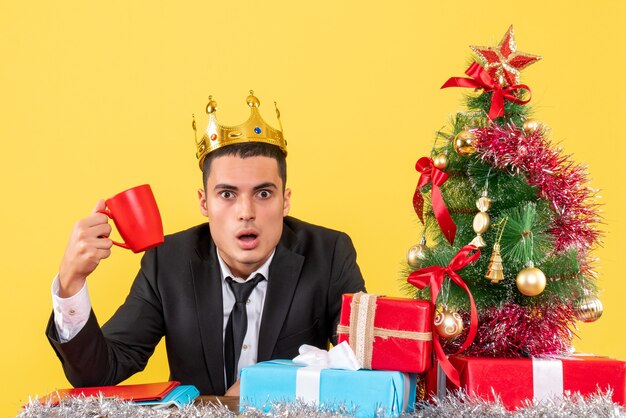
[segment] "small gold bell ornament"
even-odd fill
[[[499,243],[494,243],[493,250],[491,256],[489,260],[488,269],[485,275],[485,278],[490,279],[492,284],[496,284],[503,280],[504,280],[504,276],[503,261],[501,255],[501,249]]]
[[[490,279],[492,284],[497,284],[504,279],[504,273],[503,260],[501,254],[501,248],[500,244],[508,218],[503,218],[505,219],[501,221],[496,225],[499,229],[498,236],[493,246],[492,253],[490,257],[487,271],[484,278]]]

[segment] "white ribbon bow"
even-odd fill
[[[299,349],[299,355],[293,359],[294,362],[301,363],[323,369],[329,368],[351,370],[355,371],[360,369],[360,365],[352,348],[345,341],[326,351],[310,345],[302,345]]]
[[[356,356],[351,348],[346,341],[345,341],[328,351],[309,345],[302,345],[299,349],[300,354],[292,360],[296,363],[302,363],[307,365],[296,370],[296,398],[307,403],[319,404],[319,395],[321,374],[321,370],[330,368],[357,371],[360,367]]]

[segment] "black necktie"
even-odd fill
[[[237,374],[238,364],[244,339],[247,331],[247,316],[246,303],[252,291],[260,281],[265,278],[260,274],[258,274],[253,278],[243,283],[235,282],[231,277],[227,277],[226,280],[234,294],[236,300],[228,320],[225,335],[224,347],[225,367],[228,388],[237,380]]]

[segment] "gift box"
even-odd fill
[[[565,392],[578,392],[584,395],[591,395],[599,390],[603,391],[612,390],[612,401],[626,407],[626,362],[599,356],[575,355],[552,358],[513,359],[468,357],[460,356],[450,356],[450,361],[460,373],[460,387],[469,393],[490,401],[494,400],[494,393],[498,395],[503,403],[508,409],[513,410],[523,405],[526,400],[535,401],[558,398]],[[427,392],[432,396],[443,396],[447,390],[459,389],[447,379],[439,367],[434,367],[427,375]]]
[[[404,412],[410,412],[414,410],[416,385],[416,375],[390,371],[324,369],[314,366],[308,366],[288,360],[274,360],[243,368],[241,373],[240,394],[241,411],[250,406],[269,412],[273,403],[292,402],[300,400],[309,404],[332,408],[342,406],[355,411],[357,417],[372,417],[384,410],[385,416],[397,416]]]
[[[413,373],[422,373],[431,367],[432,337],[432,312],[430,302],[421,300],[386,297],[361,293],[343,295],[342,306],[339,325],[337,330],[339,343],[347,341],[354,351],[362,368],[366,369],[399,371]]]

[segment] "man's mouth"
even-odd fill
[[[258,242],[258,234],[254,231],[242,231],[236,235],[240,246],[244,249],[251,249],[255,248]]]

